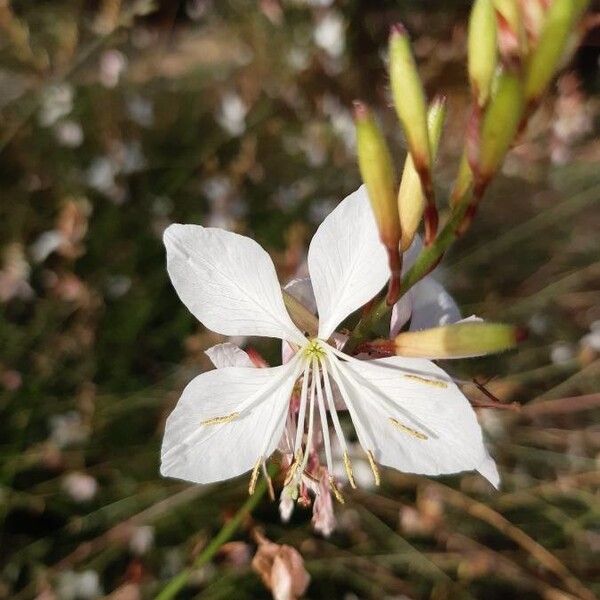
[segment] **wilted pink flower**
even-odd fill
[[[258,549],[252,561],[252,568],[261,578],[266,587],[271,590],[274,600],[294,600],[301,597],[306,591],[310,582],[310,577],[304,566],[303,558],[297,550],[290,546],[273,543],[257,531],[255,537],[258,543]]]

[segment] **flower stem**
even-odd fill
[[[224,543],[225,543],[232,537],[244,520],[254,509],[258,505],[268,488],[268,480],[265,478],[261,478],[257,485],[253,494],[248,497],[246,501],[232,518],[226,522],[218,533],[195,559],[191,567],[185,569],[171,579],[163,589],[156,595],[156,600],[169,600],[175,598],[182,589],[187,583],[194,570],[198,569],[208,563],[215,555]],[[276,467],[270,467],[269,473],[272,478],[276,473]]]

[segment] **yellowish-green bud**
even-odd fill
[[[421,221],[425,207],[426,200],[423,192],[420,178],[415,168],[410,152],[407,155],[398,194],[398,209],[402,235],[401,248],[403,252],[410,247]],[[445,99],[439,98],[433,101],[428,112],[428,129],[432,158],[435,159],[446,114],[446,106]]]
[[[468,35],[468,71],[472,90],[479,106],[484,106],[487,101],[497,62],[497,29],[495,12],[492,0],[475,0],[470,17]]]
[[[478,183],[487,183],[499,167],[516,136],[524,110],[523,84],[517,74],[503,70],[498,75],[494,86],[495,92],[489,103],[482,122],[479,144],[479,156],[470,162],[475,165],[478,177]]]
[[[398,247],[401,233],[395,194],[396,180],[391,156],[385,139],[371,111],[362,103],[356,101],[354,114],[356,129],[358,161],[362,179],[366,186],[371,204],[379,230],[381,239],[387,248]]]
[[[430,180],[431,160],[427,122],[427,104],[423,87],[412,52],[408,34],[403,26],[399,24],[392,28],[389,43],[389,65],[391,88],[393,100],[396,111],[405,133],[410,151],[416,168],[422,179]]]
[[[451,325],[438,327],[426,330],[400,333],[393,341],[395,353],[400,356],[413,357],[420,357],[433,359],[460,358],[485,355],[501,352],[512,348],[527,337],[524,330],[515,326],[503,324],[472,321],[468,321]]]
[[[549,9],[536,46],[531,55],[527,64],[525,82],[525,98],[528,103],[537,101],[544,92],[551,80],[567,47],[569,38],[575,24],[588,3],[575,0],[554,0]]]

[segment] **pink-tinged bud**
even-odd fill
[[[502,60],[504,64],[514,66],[519,65],[527,53],[527,39],[524,24],[524,19],[520,4],[520,0],[494,0],[494,4],[496,11],[498,30],[498,44]]]
[[[498,75],[495,84],[495,92],[482,119],[477,156],[469,156],[470,165],[476,175],[475,180],[476,188],[484,188],[501,164],[508,150],[516,137],[524,110],[524,104],[523,85],[518,75],[503,69]],[[478,189],[474,192],[479,195]]]
[[[473,94],[480,107],[485,105],[489,96],[492,81],[497,64],[497,29],[495,12],[492,0],[475,0],[470,17],[468,35],[468,67],[469,77]]]
[[[525,80],[525,96],[528,104],[537,101],[543,94],[560,64],[561,59],[566,51],[569,39],[578,20],[588,4],[586,1],[568,0],[554,0],[549,9],[542,27],[537,44],[533,51],[527,64]]]
[[[537,44],[542,27],[545,20],[545,16],[550,3],[546,0],[520,0],[520,6],[523,16],[524,27],[527,35],[529,48],[533,47]]]
[[[405,28],[399,23],[392,27],[389,43],[389,69],[392,97],[397,114],[405,133],[411,155],[418,173],[422,176],[430,179],[431,161],[427,123],[427,104],[423,87],[411,49],[408,35]]]
[[[435,359],[461,358],[486,355],[505,351],[514,347],[524,339],[524,330],[516,326],[494,323],[467,321],[446,326],[420,331],[400,333],[394,340],[396,354],[402,356]]]
[[[426,200],[422,187],[420,178],[416,170],[412,157],[409,152],[406,159],[398,194],[398,210],[402,235],[401,248],[403,252],[409,248],[416,234],[425,210]],[[446,103],[444,98],[436,98],[432,103],[428,112],[428,132],[432,156],[435,159],[446,114]],[[437,211],[433,205],[434,214],[430,213],[428,222],[437,218]]]

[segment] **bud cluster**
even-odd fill
[[[348,349],[358,346],[372,327],[387,314],[398,298],[436,266],[449,246],[469,228],[488,185],[500,169],[506,155],[523,129],[562,62],[574,46],[571,42],[589,0],[474,0],[468,26],[468,73],[472,97],[472,108],[465,135],[464,150],[449,199],[449,217],[443,228],[438,232],[438,216],[433,181],[433,168],[446,114],[445,101],[437,97],[429,105],[412,51],[408,33],[402,25],[393,25],[388,46],[390,89],[394,108],[405,136],[408,151],[400,180],[396,180],[393,158],[384,137],[371,111],[363,103],[357,103],[355,111],[358,159],[361,175],[367,189],[382,241],[389,253],[390,281],[385,304],[373,305],[350,338]],[[415,264],[400,282],[402,255],[411,245],[423,221],[425,246]],[[472,327],[452,331],[463,337],[471,334]]]

